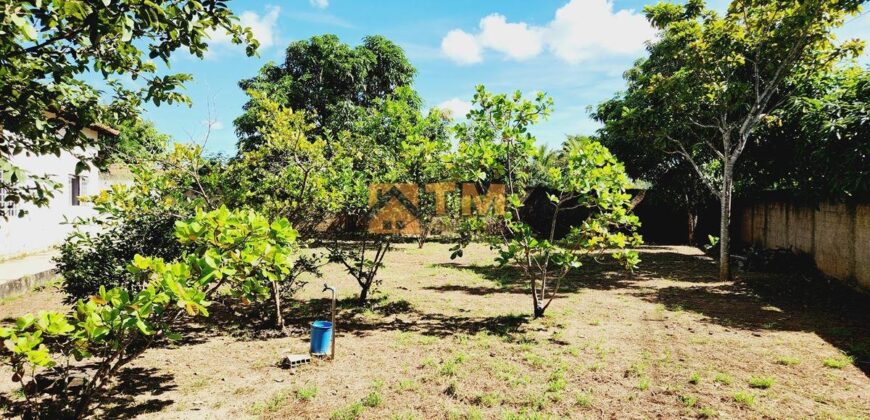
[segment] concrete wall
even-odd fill
[[[870,204],[843,204],[823,203],[816,206],[789,203],[785,201],[770,200],[742,206],[736,219],[740,224],[738,229],[740,242],[746,245],[754,245],[770,249],[787,249],[811,255],[819,269],[829,276],[851,282],[853,281],[866,290],[870,290]]]
[[[63,223],[65,218],[71,221],[77,217],[88,217],[95,214],[90,204],[82,203],[77,206],[73,206],[70,178],[75,175],[75,166],[79,159],[67,152],[62,152],[60,156],[50,155],[30,156],[22,154],[13,156],[11,162],[30,174],[49,175],[55,181],[60,183],[62,187],[56,191],[48,206],[38,207],[27,205],[12,209],[13,215],[6,220],[0,219],[0,258],[42,251],[60,243],[72,230],[71,226]],[[102,189],[99,170],[92,168],[79,175],[88,179],[81,184],[81,195],[89,195],[97,193]],[[98,136],[92,130],[86,129],[85,134],[90,137]],[[22,217],[17,217],[17,212],[25,208],[28,212]]]

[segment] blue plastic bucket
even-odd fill
[[[310,354],[325,354],[329,353],[330,346],[333,332],[333,326],[331,322],[327,321],[314,321],[311,326],[311,337]]]

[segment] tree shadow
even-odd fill
[[[100,417],[111,418],[129,418],[159,411],[172,404],[173,400],[154,398],[141,399],[143,395],[157,396],[176,389],[173,375],[160,372],[157,368],[127,367],[120,371],[113,386],[102,393],[92,406],[92,413],[99,413]],[[84,382],[74,378],[82,378],[95,368],[95,364],[86,364],[74,368],[71,373],[72,381],[65,393],[56,387],[61,386],[55,381],[54,372],[47,371],[37,377],[37,383],[41,385],[53,384],[55,388],[46,385],[36,403],[40,412],[38,417],[27,411],[26,401],[7,395],[0,394],[0,406],[6,406],[6,415],[11,417],[32,418],[72,418],[72,414],[64,407],[68,404],[74,405],[74,400],[68,399],[77,394]]]
[[[432,265],[438,267],[461,271],[469,271],[482,278],[496,283],[497,287],[488,287],[484,285],[440,285],[423,287],[427,290],[447,292],[458,291],[473,295],[486,295],[496,293],[528,294],[530,290],[530,284],[520,269],[512,266],[485,266],[455,262],[450,262]],[[592,261],[591,259],[584,262],[583,268],[579,270],[573,270],[566,275],[561,282],[559,289],[560,294],[577,292],[583,289],[608,290],[626,287],[633,281],[631,273],[622,269],[612,261]]]
[[[467,317],[420,311],[409,302],[402,299],[391,299],[384,295],[377,295],[361,308],[354,297],[337,301],[336,331],[340,334],[351,334],[357,336],[366,336],[376,331],[414,332],[424,335],[442,338],[458,334],[466,334],[473,335],[484,331],[499,336],[508,336],[518,331],[529,320],[529,316],[513,314],[489,317]],[[294,301],[292,305],[294,317],[288,320],[295,328],[306,330],[303,337],[307,337],[311,322],[320,319],[329,319],[330,300],[323,298],[304,301]]]
[[[719,282],[716,276],[716,266],[698,263],[698,258],[678,253],[648,253],[643,256],[646,265],[639,274],[645,278],[663,278],[678,282],[677,285],[657,288],[635,287],[631,294],[652,303],[660,303],[671,309],[677,308],[695,312],[705,316],[703,321],[727,327],[751,331],[806,331],[813,332],[830,344],[853,357],[857,366],[870,377],[870,297],[849,288],[839,281],[823,278],[816,273],[800,271],[774,273],[748,272],[737,273],[737,281]]]
[[[608,262],[583,265],[581,269],[566,276],[560,289],[560,297],[585,289],[608,290],[623,290],[648,302],[662,304],[673,310],[684,309],[704,315],[703,322],[750,331],[810,331],[852,357],[859,368],[870,377],[870,298],[849,288],[839,281],[825,278],[796,264],[791,272],[740,272],[737,281],[719,282],[717,264],[704,254],[675,252],[673,247],[643,247],[640,251],[642,263],[633,273],[627,273],[614,264]],[[435,265],[444,268],[470,271],[484,279],[492,281],[495,285],[460,285],[448,284],[428,286],[423,289],[441,292],[461,292],[477,296],[499,293],[528,294],[529,287],[518,268],[472,265],[450,262]],[[428,316],[435,325],[433,332],[436,336],[451,328],[478,332],[475,322],[488,322],[459,318],[455,321],[439,320],[438,314],[423,314],[421,322]],[[665,280],[671,283],[652,285],[652,280]]]
[[[161,372],[155,368],[129,367],[122,370],[119,375],[115,387],[99,403],[103,410],[103,415],[108,418],[129,418],[159,411],[168,406],[174,404],[173,400],[153,398],[138,402],[136,398],[146,394],[157,396],[176,389],[173,375]]]

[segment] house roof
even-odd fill
[[[107,125],[100,123],[94,123],[88,127],[102,134],[109,135],[114,137],[119,135],[120,131]]]

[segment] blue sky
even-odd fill
[[[484,84],[494,92],[511,92],[518,89],[531,95],[540,90],[554,97],[555,109],[551,117],[533,130],[540,142],[555,146],[562,142],[566,134],[591,134],[598,126],[589,116],[588,107],[594,106],[623,88],[622,74],[642,53],[642,41],[651,37],[651,31],[640,14],[643,6],[654,0],[637,0],[433,1],[291,0],[267,2],[234,0],[228,3],[261,42],[259,57],[246,57],[240,47],[229,44],[221,34],[215,34],[208,56],[203,60],[181,53],[172,57],[171,72],[191,73],[195,79],[184,90],[193,100],[193,107],[164,105],[147,109],[146,117],[177,141],[203,141],[210,120],[211,131],[205,148],[211,152],[234,153],[236,141],[232,121],[241,111],[246,96],[237,86],[238,80],[253,76],[268,61],[283,61],[285,47],[291,42],[319,34],[332,33],[351,45],[357,45],[365,35],[381,34],[401,45],[418,71],[415,86],[428,106],[443,106],[462,114],[477,84]],[[845,36],[866,38],[870,31],[870,17],[863,16],[849,23],[840,31]],[[722,10],[728,1],[718,0],[709,3]],[[868,62],[866,52],[861,61]]]

